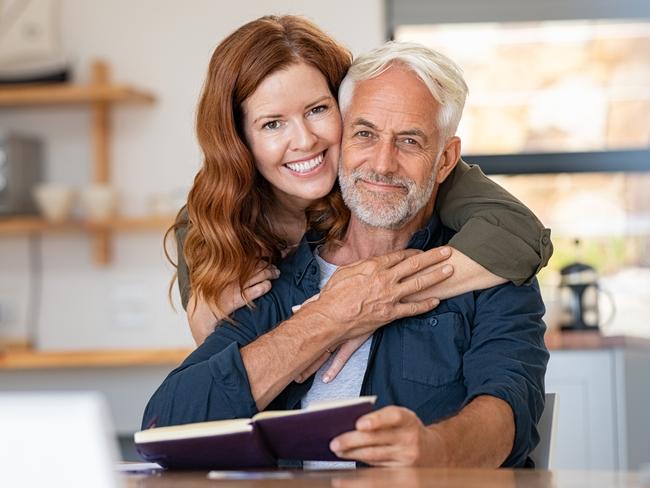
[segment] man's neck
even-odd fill
[[[320,253],[321,257],[327,261],[338,266],[347,265],[365,259],[386,254],[406,248],[413,234],[427,224],[433,212],[433,202],[426,206],[410,221],[399,229],[388,229],[369,226],[361,221],[352,214],[342,245],[337,247],[326,245]]]

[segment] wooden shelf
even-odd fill
[[[152,94],[126,84],[114,83],[110,81],[109,70],[106,63],[97,60],[91,67],[90,83],[85,85],[71,84],[14,85],[0,87],[0,107],[64,106],[78,104],[87,105],[91,111],[90,137],[92,150],[92,180],[97,183],[110,183],[110,150],[111,128],[109,112],[114,103],[152,103],[156,100]],[[92,234],[94,261],[100,265],[108,265],[111,260],[110,238],[113,231],[157,230],[169,225],[168,220],[148,219],[112,219],[103,223],[73,222],[53,224],[37,218],[0,219],[0,235],[64,231],[85,231]]]
[[[97,84],[87,85],[59,84],[45,84],[43,85],[31,85],[25,86],[19,85],[0,88],[0,107],[36,106],[41,105],[59,105],[125,102],[132,103],[155,103],[155,97],[150,93],[127,85],[113,84],[101,85]]]
[[[134,218],[118,217],[102,221],[88,221],[76,220],[53,223],[39,217],[22,217],[0,218],[0,235],[6,235],[27,234],[51,232],[92,232],[121,231],[127,232],[165,230],[170,227],[174,220],[173,216],[167,217],[148,217]]]
[[[190,353],[191,349],[152,349],[150,350],[103,350],[81,351],[45,351],[21,350],[0,352],[0,370],[26,370],[49,369],[124,367],[155,366],[175,366],[184,360]]]

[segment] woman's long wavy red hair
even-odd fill
[[[197,135],[204,157],[203,165],[196,176],[187,201],[188,222],[177,221],[168,231],[168,235],[182,225],[189,226],[183,250],[189,271],[192,294],[204,298],[223,319],[224,315],[218,306],[218,298],[230,282],[237,280],[241,286],[251,278],[260,259],[276,262],[287,247],[287,241],[274,230],[268,210],[273,208],[273,195],[269,184],[256,170],[253,158],[243,136],[241,105],[267,76],[296,62],[304,62],[318,69],[324,76],[334,97],[351,63],[351,54],[312,23],[303,18],[294,16],[266,16],[246,24],[227,37],[217,47],[212,55],[197,112]],[[340,239],[349,215],[336,185],[328,195],[311,206],[307,213],[309,221],[330,239]]]

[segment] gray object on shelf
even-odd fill
[[[42,181],[43,173],[43,144],[38,138],[12,133],[6,133],[0,132],[0,217],[24,214],[35,214],[37,210],[32,197],[32,189],[34,185]]]

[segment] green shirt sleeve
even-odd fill
[[[184,255],[184,244],[189,224],[189,220],[186,209],[179,217],[176,222],[177,226],[175,230],[175,235],[177,246],[177,280],[183,308],[187,311],[187,306],[191,292],[191,284],[189,274],[189,270]]]
[[[553,248],[550,238],[550,232],[527,207],[504,189],[484,175],[479,166],[467,164],[461,159],[452,172],[440,187],[437,199],[437,207],[442,223],[457,232],[449,244],[493,273],[512,282],[517,285],[528,284],[541,268],[547,264],[553,252]]]

